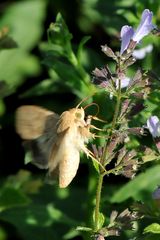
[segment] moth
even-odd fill
[[[58,174],[59,182],[59,187],[64,188],[68,186],[76,175],[79,166],[80,158],[80,151],[84,152],[88,156],[93,157],[92,154],[85,145],[90,139],[94,138],[94,134],[90,132],[91,124],[91,117],[86,119],[85,116],[85,112],[83,108],[78,106],[63,112],[60,116],[53,112],[38,106],[26,105],[18,108],[16,112],[16,131],[24,141],[25,140],[27,146],[31,151],[33,160],[31,161],[38,167],[44,169],[48,169],[48,176],[51,177]]]

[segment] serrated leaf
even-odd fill
[[[98,219],[98,227],[97,225],[98,229],[101,229],[103,226],[105,219],[104,215],[102,214],[104,213],[99,212]],[[93,217],[94,223],[95,221],[95,212],[94,210]]]
[[[68,56],[68,54],[70,55],[72,51],[71,43],[72,35],[69,31],[69,30],[61,14],[59,12],[56,18],[56,22],[55,23],[51,23],[48,30],[48,35],[49,41],[50,41],[52,45],[51,46],[53,51],[57,52],[62,55]]]
[[[119,203],[124,201],[131,197],[135,199],[133,200],[141,200],[143,191],[147,191],[152,192],[159,183],[160,181],[160,166],[158,165],[146,170],[146,172],[142,173],[137,176],[131,181],[124,186],[122,187],[112,196],[111,200],[112,204],[114,202]]]
[[[156,223],[152,223],[152,224],[148,226],[144,229],[144,233],[149,233],[160,234],[160,224]]]
[[[144,163],[150,161],[158,160],[158,156],[159,157],[155,151],[148,147],[147,146],[144,152],[144,156],[143,154],[142,159]]]

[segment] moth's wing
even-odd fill
[[[72,127],[72,124],[74,120],[74,116],[73,115],[70,111],[66,111],[62,113],[59,120],[57,125],[58,125],[57,129],[57,133],[61,133],[65,131],[69,128]]]
[[[59,164],[59,185],[62,189],[63,188],[67,187],[71,182],[75,176],[77,172],[79,166],[80,158],[80,152],[81,150],[88,155],[88,150],[85,145],[85,141],[86,143],[91,136],[92,136],[88,128],[77,127],[77,125],[75,125],[75,127],[70,128],[66,133],[64,138],[63,139],[63,144],[61,148],[61,154],[63,154],[63,156]]]
[[[21,136],[22,139],[28,140],[35,139],[41,136],[49,125],[56,125],[58,120],[59,120],[59,116],[55,113],[53,112],[37,106],[25,105],[27,106],[22,106],[17,109],[16,114],[16,129],[17,133]]]
[[[79,165],[80,157],[79,151],[80,151],[77,147],[77,138],[80,137],[76,135],[77,133],[76,128],[68,128],[64,133],[58,134],[58,140],[53,149],[52,154],[50,158],[48,166],[49,166],[49,173],[48,175],[52,177],[53,176],[55,172],[54,170],[57,166],[59,163],[59,185],[62,189],[68,186],[75,176]]]
[[[59,165],[59,186],[60,188],[64,188],[68,186],[71,182],[75,176],[77,172],[79,166],[80,158],[80,154],[78,150],[74,147],[72,146],[69,151],[65,150],[64,156],[62,160]]]
[[[51,151],[56,141],[57,135],[57,123],[59,119],[59,115],[58,115],[53,112],[47,110],[37,106],[23,106],[19,108],[18,109],[16,113],[16,127],[17,131],[23,139],[25,139],[24,145],[27,150],[31,152],[32,159],[32,163],[36,165],[37,167],[42,168],[48,168],[48,162]]]
[[[51,131],[42,135],[36,139],[31,140],[27,141],[25,141],[24,145],[26,149],[27,150],[31,152],[32,159],[32,163],[38,167],[39,168],[43,169],[47,169],[48,167],[48,163],[51,152],[54,145],[56,141],[56,135],[54,134],[55,133]]]

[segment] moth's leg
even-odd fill
[[[90,129],[91,128],[101,131],[107,131],[104,129],[98,128],[93,125],[90,125]]]
[[[99,161],[95,158],[93,154],[89,149],[85,147],[85,149],[83,149],[83,150],[87,156],[88,157],[89,157],[94,161],[100,165],[98,166],[102,166],[101,167],[104,171],[106,174],[107,172],[105,168],[100,162],[101,161]]]
[[[106,136],[96,135],[94,133],[94,138],[106,138]]]
[[[92,119],[102,122],[106,123],[108,122],[95,116],[92,116]]]

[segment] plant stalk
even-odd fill
[[[121,83],[120,78],[118,82],[118,87],[117,100],[114,114],[111,127],[109,134],[108,139],[106,142],[106,143],[103,154],[101,159],[101,163],[105,168],[105,166],[107,162],[106,158],[107,154],[107,150],[108,140],[109,140],[116,125],[117,118],[119,113],[121,101]],[[102,191],[103,179],[105,175],[105,173],[103,173],[103,170],[100,166],[100,173],[97,185],[96,196],[95,214],[94,231],[97,232],[99,228],[99,219],[100,209],[101,195]]]
[[[97,232],[99,227],[99,221],[100,205],[101,195],[102,189],[103,179],[104,175],[102,174],[99,175],[99,176],[97,188],[96,195],[96,199],[95,214],[95,218],[94,231]]]

